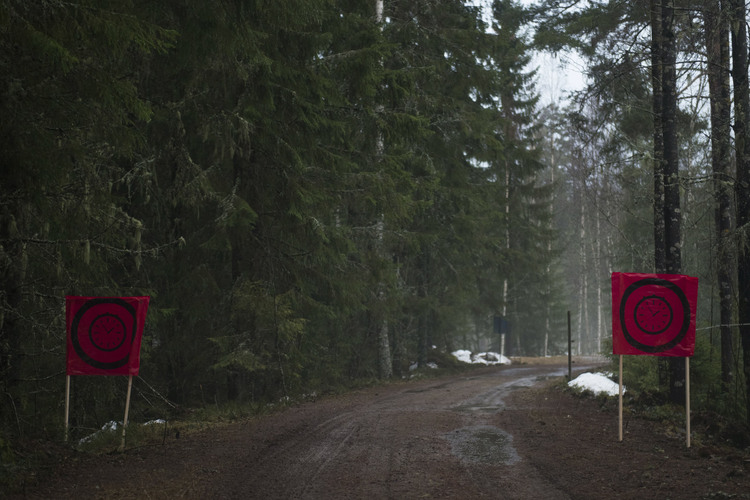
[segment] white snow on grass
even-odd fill
[[[92,441],[104,433],[112,433],[116,431],[123,423],[115,421],[111,421],[104,424],[100,430],[94,433],[80,439],[78,444],[83,444]]]
[[[576,378],[568,382],[568,386],[582,390],[589,390],[595,394],[599,394],[603,393],[609,396],[617,396],[619,393],[619,384],[611,380],[604,373],[583,373]],[[625,392],[625,388],[623,385],[623,393]]]
[[[101,429],[92,434],[84,437],[79,440],[79,444],[84,444],[90,442],[104,434],[112,434],[122,428],[122,422],[115,421],[111,421],[104,424]],[[133,425],[138,425],[147,426],[166,423],[165,419],[156,419],[140,424],[130,424]]]
[[[426,366],[431,369],[438,369],[438,365],[436,363],[432,362],[428,362],[427,361]],[[409,371],[413,371],[418,369],[419,368],[419,364],[415,362],[409,366]]]
[[[467,363],[476,364],[494,365],[501,364],[511,364],[511,360],[508,358],[497,353],[491,352],[485,352],[474,354],[468,350],[458,350],[451,353],[460,361]]]
[[[571,387],[576,388],[582,391],[587,390],[597,395],[602,393],[611,396],[617,396],[619,393],[619,384],[613,381],[609,378],[613,374],[597,373],[584,373],[567,383]],[[452,355],[460,361],[467,363],[492,365],[501,364],[512,364],[510,359],[497,353],[491,352],[486,352],[474,354],[468,349],[452,351]],[[625,387],[623,387],[623,394],[625,391]]]

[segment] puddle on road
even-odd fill
[[[467,404],[454,407],[453,410],[461,412],[475,412],[492,413],[496,413],[502,408],[496,405],[475,405]]]
[[[561,375],[556,373],[519,378],[499,385],[486,393],[480,394],[453,407],[454,411],[467,412],[496,413],[501,411],[505,408],[504,399],[510,392],[535,386],[541,382],[554,378]]]
[[[521,459],[512,445],[512,436],[506,432],[494,426],[474,426],[457,429],[446,434],[444,436],[451,444],[451,450],[453,455],[466,462],[493,465],[513,465]]]

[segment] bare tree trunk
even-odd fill
[[[385,283],[379,283],[378,299],[383,303],[382,312],[383,316],[380,320],[380,326],[378,330],[378,348],[379,370],[380,377],[385,380],[392,377],[392,362],[389,335],[389,326],[385,304],[386,300]],[[380,255],[384,255],[384,224],[382,216],[377,225],[377,235]]]
[[[552,291],[550,274],[551,276],[551,267],[549,262],[546,267],[546,274],[548,279],[546,293],[546,305],[545,334],[544,341],[544,349],[543,354],[546,358],[549,354],[549,338],[551,330],[551,320],[550,320],[552,312],[551,307],[551,301]],[[555,176],[555,168],[556,162],[553,153],[552,162],[550,183],[554,186]],[[554,201],[549,205],[550,215],[550,226],[553,226]],[[550,240],[547,246],[548,253],[551,254],[552,250],[552,244]]]
[[[378,337],[379,341],[379,371],[381,379],[387,379],[392,377],[392,364],[390,348],[388,319],[383,319],[381,325]]]
[[[738,317],[743,354],[743,368],[746,386],[746,421],[750,425],[750,248],[747,228],[750,224],[750,143],[748,123],[750,122],[750,91],[748,83],[748,53],[746,19],[746,10],[744,0],[730,0],[731,11],[732,67],[732,77],[734,86],[735,136],[735,149],[737,168],[735,186],[737,208],[738,248],[738,292],[739,298]]]
[[[586,219],[585,204],[582,197],[580,207],[579,230],[580,242],[580,253],[581,285],[579,295],[579,332],[577,344],[575,351],[579,355],[582,353],[584,338],[587,337],[588,323],[588,268],[585,239],[586,237]]]
[[[661,2],[657,0],[651,0],[650,6],[652,39],[651,48],[651,75],[652,83],[654,131],[653,137],[654,147],[653,163],[654,171],[654,196],[653,200],[654,228],[654,271],[663,274],[666,270],[666,251],[664,221],[664,154],[662,115],[663,111],[662,100],[662,56],[661,27],[662,23],[661,8]]]
[[[663,44],[663,62],[662,97],[663,113],[662,117],[664,152],[664,215],[666,259],[666,272],[672,274],[681,273],[681,223],[677,126],[676,122],[677,108],[676,65],[676,49],[674,27],[674,0],[668,0],[662,7]]]
[[[506,162],[505,175],[505,222],[505,249],[508,254],[510,251],[510,224],[509,220],[510,208],[510,167]],[[508,285],[508,279],[506,275],[503,281],[502,312],[502,316],[507,322]],[[501,332],[501,339],[500,354],[505,357],[506,332]]]
[[[380,377],[385,379],[391,378],[393,370],[389,336],[389,327],[387,318],[383,316],[378,333],[378,345],[379,367]],[[385,216],[381,213],[381,218],[377,225],[377,235],[380,255],[382,258],[384,254]],[[382,26],[384,7],[384,0],[376,0],[376,22]],[[379,131],[377,139],[377,153],[379,158],[382,157],[384,149],[384,142],[382,134]],[[385,284],[380,284],[379,297],[381,301],[385,302]],[[378,111],[382,112],[382,106],[378,106]],[[384,307],[383,315],[387,314]]]
[[[716,0],[708,3],[705,10],[705,20],[709,91],[711,107],[711,135],[716,227],[718,238],[717,281],[720,303],[721,369],[722,384],[725,391],[730,387],[733,377],[733,361],[732,350],[733,342],[732,327],[733,291],[732,274],[733,254],[730,239],[733,223],[730,191],[732,179],[731,169],[729,60],[729,30],[726,17],[722,15],[720,2]]]
[[[666,251],[664,209],[665,205],[664,188],[664,142],[663,119],[663,56],[662,33],[662,13],[661,0],[650,0],[651,31],[652,36],[651,47],[651,64],[652,100],[654,127],[653,135],[654,151],[653,157],[654,181],[653,213],[654,223],[654,273],[666,273]],[[659,358],[659,386],[668,385],[668,376],[669,371],[668,360],[664,358]]]
[[[596,231],[595,246],[594,250],[595,254],[594,258],[596,286],[597,299],[596,322],[596,354],[600,353],[602,348],[602,332],[604,328],[603,321],[603,306],[602,281],[601,271],[602,267],[601,226],[601,219],[597,214],[595,226]],[[596,187],[596,191],[597,203],[603,201],[600,196],[601,192],[600,179]]]
[[[671,274],[681,274],[681,219],[677,127],[676,119],[677,109],[676,66],[675,17],[674,0],[665,0],[662,5],[662,118],[664,153],[664,214],[666,261],[666,273]],[[671,401],[678,404],[685,404],[685,362],[679,358],[670,358],[670,381],[669,392]]]
[[[603,299],[602,286],[597,286],[597,323],[596,346],[596,353],[601,353],[602,349],[602,333],[604,330]],[[601,263],[599,262],[596,269],[597,283],[598,284],[602,283],[601,274]],[[597,251],[601,253],[601,244],[599,240],[597,242]],[[599,222],[597,219],[597,227],[599,226]]]

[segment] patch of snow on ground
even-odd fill
[[[458,359],[460,361],[468,363],[472,363],[471,356],[471,351],[467,350],[459,350],[452,352],[452,355]]]
[[[115,421],[111,421],[104,424],[100,430],[88,436],[84,437],[79,440],[79,444],[83,444],[91,441],[103,433],[116,431],[119,426],[123,425],[119,422]]]
[[[103,433],[113,433],[122,427],[122,422],[115,421],[111,421],[104,424],[100,430],[94,433],[84,437],[79,440],[79,444],[84,444],[93,440]],[[158,424],[163,424],[167,422],[163,419],[156,419],[140,424],[146,426]]]
[[[617,396],[619,393],[619,384],[610,380],[604,373],[583,373],[576,378],[568,382],[568,386],[584,390],[589,390],[595,394],[603,393],[609,396]],[[625,388],[623,385],[623,393],[625,392]]]
[[[438,367],[437,363],[432,362],[428,362],[427,364],[426,362],[426,366],[431,369],[437,369]],[[419,364],[415,362],[409,366],[409,371],[413,371],[418,369],[419,368]]]
[[[491,352],[485,352],[474,354],[468,350],[458,350],[451,353],[460,361],[467,363],[492,365],[501,364],[511,364],[511,360],[508,358],[497,353]]]
[[[144,423],[141,425],[146,426],[158,424],[164,424],[167,422],[163,419],[154,419],[156,420],[151,420]]]

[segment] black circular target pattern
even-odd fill
[[[97,349],[103,351],[114,351],[121,347],[127,338],[127,330],[124,321],[114,314],[110,313],[99,314],[91,323],[88,330],[91,343]]]
[[[659,353],[667,351],[680,344],[689,330],[691,317],[690,305],[682,289],[673,282],[659,278],[644,278],[629,285],[623,293],[620,303],[619,316],[624,337],[630,345],[645,353]]]
[[[634,319],[638,328],[650,335],[656,335],[664,332],[670,327],[674,318],[673,310],[670,304],[663,297],[656,295],[649,295],[642,298],[634,308]]]
[[[82,361],[93,367],[104,370],[112,370],[125,366],[129,362],[132,344],[137,334],[136,310],[132,305],[120,298],[94,298],[85,302],[75,314],[72,321],[71,330],[71,340],[73,348]]]

